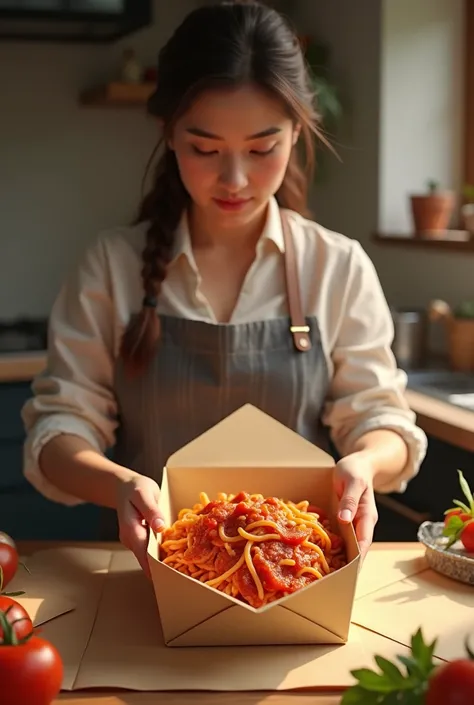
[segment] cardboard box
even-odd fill
[[[250,606],[179,572],[159,560],[160,535],[149,534],[148,557],[165,643],[172,647],[283,644],[345,644],[348,637],[360,559],[359,550],[352,525],[339,525],[335,516],[337,501],[333,489],[334,460],[328,454],[251,405],[245,405],[171,456],[164,470],[159,506],[169,527],[181,509],[198,503],[200,492],[206,492],[212,500],[218,492],[235,493],[242,491],[278,497],[296,502],[308,500],[328,512],[334,527],[344,538],[348,563],[344,567],[292,594],[258,609]]]

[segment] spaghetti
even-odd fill
[[[241,492],[236,495],[219,493],[216,500],[211,501],[205,492],[200,494],[200,502],[179,512],[178,519],[162,533],[160,556],[162,561],[178,571],[257,608],[298,590],[343,566],[346,560],[342,538],[331,531],[328,521],[321,512],[312,509],[307,501],[296,503],[262,495]]]

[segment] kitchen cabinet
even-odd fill
[[[25,435],[21,418],[21,409],[24,403],[31,394],[29,382],[0,383],[0,528],[19,540],[105,540],[106,536],[102,534],[103,510],[90,504],[72,508],[47,500],[24,478],[22,471],[22,457]]]
[[[391,495],[398,501],[416,511],[422,513],[430,513],[430,520],[437,521],[442,520],[445,509],[452,506],[452,499],[464,499],[459,483],[458,469],[462,470],[463,474],[474,491],[474,453],[441,440],[432,436],[428,436],[428,449],[427,454],[418,474],[409,484],[405,493]]]

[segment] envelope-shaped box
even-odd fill
[[[205,492],[212,499],[220,492],[236,494],[241,491],[297,502],[307,500],[327,512],[335,530],[344,540],[347,559],[346,565],[291,594],[257,609],[177,571],[160,560],[160,536],[150,532],[148,557],[165,643],[172,647],[283,644],[342,644],[347,642],[357,581],[360,554],[352,525],[339,525],[335,516],[337,501],[333,488],[334,459],[326,453],[277,421],[251,405],[245,405],[171,456],[164,470],[160,498],[160,507],[168,527],[175,521],[180,510],[198,503],[200,493]]]

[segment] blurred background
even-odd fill
[[[409,378],[409,399],[430,439],[429,453],[420,473],[404,494],[380,498],[377,540],[413,540],[422,518],[438,518],[452,497],[460,496],[456,468],[461,467],[469,481],[474,480],[474,37],[474,0],[276,0],[267,3],[284,12],[296,27],[306,51],[328,135],[340,158],[323,148],[310,199],[316,221],[361,242],[373,261],[392,309],[396,333],[393,350]],[[130,222],[136,213],[145,167],[157,140],[157,126],[145,113],[145,102],[153,86],[157,52],[186,14],[203,2],[195,0],[0,0],[0,528],[18,538],[107,539],[101,511],[94,507],[67,509],[43,499],[21,476],[21,449],[24,437],[19,413],[34,375],[44,367],[48,312],[63,278],[82,251],[101,229]]]

